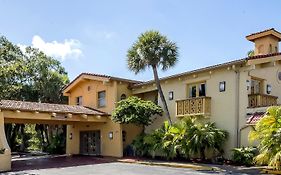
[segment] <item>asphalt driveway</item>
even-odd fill
[[[33,170],[27,170],[23,171],[6,173],[6,174],[13,175],[26,175],[30,174],[35,175],[39,174],[42,175],[49,175],[53,174],[60,175],[149,175],[171,175],[175,174],[186,175],[191,175],[195,174],[202,175],[206,175],[207,172],[200,172],[189,169],[178,168],[174,168],[158,166],[151,166],[135,164],[121,163],[117,162],[113,162],[111,163],[107,163],[88,165],[74,166],[70,167],[54,168],[43,169]],[[211,174],[215,174],[210,172],[209,172]],[[217,174],[219,173],[214,173]]]
[[[10,175],[38,175],[36,174],[45,175],[55,174],[58,175],[148,175],[172,175],[176,174],[183,175],[195,175],[218,174],[244,174],[242,173],[236,173],[233,171],[216,172],[212,171],[200,171],[191,169],[183,168],[176,168],[161,166],[151,166],[147,165],[135,164],[116,162],[111,159],[107,159],[85,156],[81,156],[67,157],[63,156],[55,157],[47,157],[28,158],[24,158],[14,159],[12,163],[12,167],[13,171],[1,174]]]

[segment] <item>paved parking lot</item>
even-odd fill
[[[12,166],[13,172],[1,173],[7,175],[38,175],[36,174],[45,175],[52,175],[50,174],[62,175],[124,175],[172,175],[176,174],[181,175],[195,175],[218,174],[244,174],[242,173],[236,173],[229,171],[220,172],[206,171],[197,171],[192,169],[180,168],[174,168],[162,166],[154,166],[135,164],[123,163],[119,162],[115,162],[109,159],[104,159],[92,157],[84,156],[78,156],[74,157],[59,157],[31,158],[17,159],[13,161]]]
[[[43,175],[49,175],[53,174],[60,175],[172,175],[176,174],[181,175],[190,175],[195,174],[202,175],[206,175],[206,172],[197,172],[193,170],[189,169],[175,168],[156,166],[149,166],[145,165],[133,164],[113,162],[114,163],[106,163],[90,165],[75,166],[71,167],[55,168],[44,169],[34,170],[26,170],[24,171],[7,173],[7,174],[12,175],[25,175],[29,174],[36,175],[38,174]]]

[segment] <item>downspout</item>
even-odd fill
[[[239,147],[240,146],[239,133],[240,135],[239,126],[239,120],[240,112],[239,114],[240,104],[240,72],[239,70],[235,70],[236,76],[236,94],[235,111],[235,125],[236,141],[236,147]]]

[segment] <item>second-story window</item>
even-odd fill
[[[78,96],[77,98],[76,96],[76,105],[82,105],[82,96]]]
[[[106,105],[106,91],[102,91],[98,92],[98,107],[105,107]]]
[[[198,97],[202,97],[206,96],[206,84],[204,83],[197,83],[199,84],[195,84],[189,85],[188,91],[189,89],[189,97],[192,98]]]

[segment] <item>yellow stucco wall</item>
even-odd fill
[[[0,149],[6,148],[4,149],[6,149],[4,154],[0,154],[0,172],[3,171],[7,171],[11,170],[11,151],[9,146],[7,142],[4,127],[4,117],[3,112],[0,111]]]
[[[132,142],[133,138],[135,138],[142,130],[141,128],[133,125],[124,125],[123,127],[119,124],[111,122],[110,116],[106,123],[94,124],[88,126],[84,124],[74,124],[67,127],[68,134],[72,133],[73,135],[72,141],[68,138],[67,140],[69,147],[67,147],[67,154],[79,154],[79,150],[80,142],[79,137],[81,131],[89,130],[90,131],[97,130],[101,130],[101,151],[102,155],[107,156],[121,157],[123,154],[123,146],[126,146]],[[68,93],[69,99],[69,104],[76,105],[76,97],[81,96],[83,97],[82,105],[91,107],[111,114],[115,107],[117,102],[121,100],[121,95],[125,94],[127,98],[133,94],[129,88],[129,83],[127,82],[113,80],[107,81],[99,80],[88,79],[77,82],[74,87],[70,89]],[[97,103],[98,101],[97,95],[99,91],[106,91],[106,107],[99,108]],[[126,131],[127,135],[126,144],[123,145],[122,136],[122,129]],[[113,132],[114,136],[113,140],[109,140],[108,137],[109,132]],[[71,144],[73,143],[79,143],[79,144]]]
[[[266,85],[269,84],[272,86],[272,91],[270,95],[278,96],[278,103],[281,104],[281,81],[277,79],[277,75],[281,70],[281,56],[276,56],[272,57],[269,57],[262,59],[251,60],[247,63],[218,68],[210,71],[205,71],[188,75],[175,77],[161,81],[161,85],[168,105],[171,116],[173,121],[177,121],[176,113],[176,100],[188,98],[188,85],[202,82],[206,82],[206,96],[211,97],[211,116],[200,120],[204,122],[208,121],[215,122],[218,127],[227,130],[229,133],[229,138],[225,146],[226,157],[230,156],[232,148],[243,145],[244,146],[248,144],[247,138],[248,138],[249,129],[242,129],[246,124],[248,108],[248,95],[251,89],[247,90],[247,80],[250,81],[252,77],[260,78],[265,80],[263,84],[263,94],[266,94]],[[141,97],[145,99],[150,99],[148,94],[157,88],[151,83],[133,88],[133,94]],[[160,127],[165,119],[160,117],[150,126],[146,127],[146,132],[150,132],[155,129]],[[224,81],[226,82],[226,92],[219,92],[219,82]],[[174,99],[169,101],[168,97],[169,90],[174,92]],[[158,97],[159,105],[163,106],[160,99]],[[261,110],[264,111],[264,109],[253,109],[253,111],[257,111]]]
[[[100,131],[101,135],[101,155],[106,156],[121,157],[123,156],[122,133],[121,129],[121,125],[113,123],[109,120],[105,123],[95,123],[91,124],[87,123],[77,123],[72,125],[68,125],[67,128],[68,137],[67,138],[67,154],[79,154],[80,152],[80,132],[83,131]],[[108,132],[113,132],[113,139],[109,139],[108,134],[110,133]],[[71,132],[72,134],[72,138],[71,140],[69,136]]]

